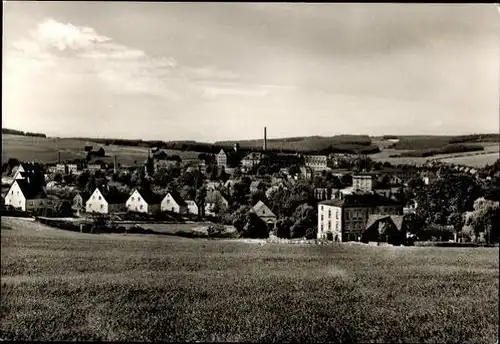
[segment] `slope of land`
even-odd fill
[[[7,340],[201,341],[427,342],[494,343],[498,337],[499,248],[454,249],[393,247],[290,245],[270,244],[256,245],[235,241],[135,235],[97,235],[67,232],[53,229],[34,222],[3,218],[1,234],[1,307],[0,338]]]
[[[267,148],[274,150],[294,151],[301,152],[309,152],[329,150],[333,152],[337,151],[371,152],[378,147],[372,144],[370,137],[365,135],[337,135],[339,136],[326,137],[320,136],[298,137],[267,139]],[[214,142],[215,144],[229,146],[236,142],[243,148],[263,149],[263,139],[255,139],[253,140],[225,141]]]
[[[106,145],[93,142],[76,139],[35,137],[3,134],[2,137],[2,163],[6,161],[10,158],[16,158],[23,161],[33,161],[45,163],[57,162],[59,150],[61,153],[61,160],[81,159],[86,157],[85,146],[93,146],[94,151],[103,146],[107,157],[98,159],[105,161],[112,161],[112,156],[116,154],[118,163],[126,165],[132,165],[136,162],[141,163],[145,160],[148,154],[148,147],[121,146],[119,145]],[[178,155],[183,159],[196,159],[199,153],[190,151],[164,150],[168,155]]]

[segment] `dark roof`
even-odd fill
[[[169,191],[169,193],[174,200],[179,206],[183,206],[187,205],[183,198],[181,196],[177,191]]]
[[[347,195],[342,199],[327,200],[319,203],[325,205],[331,205],[339,207],[345,207],[366,206],[370,207],[383,206],[401,206],[401,204],[391,199],[375,194],[354,194],[350,195]]]
[[[358,172],[353,174],[353,178],[357,177],[358,176],[366,176],[377,177],[378,175],[378,173],[372,172]]]
[[[400,232],[402,229],[404,217],[400,215],[382,215],[372,214],[368,216],[368,220],[366,225],[366,229],[370,228],[372,226],[380,221],[385,221],[390,220]]]
[[[16,180],[16,181],[20,188],[23,194],[26,199],[36,199],[45,198],[47,197],[45,193],[41,184],[30,183],[26,180]]]
[[[22,162],[20,164],[26,172],[31,171],[40,170],[40,166],[33,164],[35,163],[30,163]]]
[[[98,188],[105,199],[109,204],[124,204],[128,198],[128,196],[129,195],[118,192],[114,189],[110,189],[105,186],[99,186]]]
[[[160,204],[162,200],[162,197],[159,195],[149,190],[144,190],[146,189],[141,190],[137,189],[137,190],[144,200],[149,204]]]
[[[206,203],[216,203],[220,198],[222,201],[222,198],[226,200],[227,202],[227,197],[226,197],[218,190],[214,190],[216,191],[211,191],[207,192],[207,194],[205,200]]]

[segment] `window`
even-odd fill
[[[324,224],[322,222],[321,224],[320,228],[321,226],[321,230],[322,232],[324,228]]]
[[[336,222],[335,227],[335,228],[338,232],[339,228],[339,222]]]
[[[323,221],[323,217],[324,218],[322,213],[321,216],[321,221]]]
[[[328,218],[331,218],[331,211],[329,208],[328,213]]]
[[[101,203],[100,208],[103,209],[103,204],[102,205]]]
[[[143,205],[140,205],[140,210],[144,209],[143,208]]]
[[[95,200],[95,196],[96,195],[92,196],[92,199]]]
[[[324,209],[322,205],[321,208],[322,211]]]
[[[134,201],[134,197],[131,197],[131,200]]]
[[[98,196],[98,200],[101,200],[101,196]]]
[[[328,228],[330,231],[331,227],[331,221],[328,221]]]
[[[141,200],[139,196],[137,199],[140,203]]]
[[[17,195],[19,195],[19,191],[17,191]]]
[[[167,199],[166,203],[169,204],[170,203],[170,199]]]
[[[337,209],[336,214],[336,219],[339,219],[339,212]]]

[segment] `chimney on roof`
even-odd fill
[[[58,152],[58,163],[62,162],[61,161],[61,155],[59,150]]]
[[[264,127],[264,137],[263,150],[266,151],[267,151],[267,129],[268,128]]]

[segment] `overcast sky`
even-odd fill
[[[265,125],[269,137],[348,134],[458,134],[480,132],[499,132],[499,75],[500,15],[493,4],[474,5],[416,4],[335,4],[196,3],[68,2],[4,2],[2,126],[57,136],[117,137],[168,140],[189,139],[201,141],[260,138]]]

